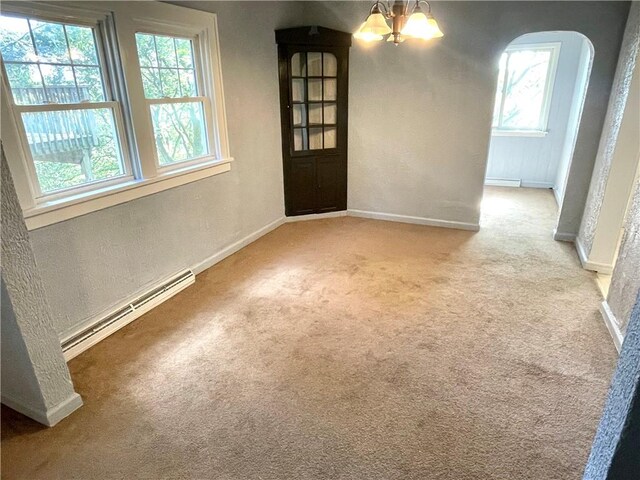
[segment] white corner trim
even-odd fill
[[[605,264],[596,262],[593,262],[589,260],[584,247],[581,240],[579,236],[576,236],[575,241],[576,249],[581,263],[583,268],[587,270],[594,271],[606,274],[611,274],[613,271],[613,266],[609,264]]]
[[[285,217],[281,217],[230,245],[193,266],[191,269],[196,275],[216,264],[248,245],[252,243],[261,237],[281,226],[285,221]]]
[[[600,311],[604,320],[606,326],[613,340],[615,346],[619,354],[622,344],[624,340],[624,336],[619,328],[618,323],[606,300],[601,303],[600,307]]]
[[[285,217],[285,223],[293,223],[302,221],[315,220],[326,218],[333,218],[344,217],[348,215],[346,210],[341,211],[332,212],[317,214],[313,214]]]
[[[558,188],[554,185],[550,188],[552,188],[555,200],[558,207],[559,210],[562,206],[563,200],[559,195],[559,191]]]
[[[59,422],[83,405],[83,401],[78,393],[75,392],[62,402],[55,406],[46,410],[31,407],[26,405],[22,402],[13,399],[3,394],[1,398],[1,403],[14,410],[46,426],[51,427]]]
[[[479,231],[480,227],[479,224],[428,218],[402,215],[350,209],[347,212],[348,217],[349,216],[404,223],[416,224],[430,226],[458,229],[472,231]]]
[[[553,239],[557,241],[569,242],[574,243],[576,240],[576,235],[571,233],[561,232],[560,232],[556,229],[554,229],[553,235]]]
[[[74,197],[37,206],[24,211],[25,222],[29,231],[123,203],[212,176],[230,171],[232,159],[221,160],[182,170],[178,170],[150,179],[132,181]]]
[[[513,187],[521,187],[521,179],[508,179],[490,178],[486,178],[484,184],[487,186]]]

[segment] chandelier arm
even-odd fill
[[[416,6],[419,6],[420,3],[423,3],[427,5],[428,13],[431,13],[431,7],[430,3],[426,0],[416,0]]]
[[[372,6],[370,9],[370,14],[369,12],[370,16],[376,8],[382,13],[383,13],[386,18],[390,18],[390,15],[391,9],[388,3],[388,1],[383,3],[379,0],[376,0],[376,1]]]

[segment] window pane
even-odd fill
[[[304,53],[295,53],[291,59],[291,72],[292,76],[306,76],[306,61]]]
[[[96,67],[74,67],[78,89],[80,101],[100,102],[106,100],[102,88],[100,69]]]
[[[299,151],[308,150],[307,129],[303,128],[294,128],[294,150]]]
[[[322,100],[322,79],[308,79],[308,97],[309,101],[318,101]]]
[[[66,30],[70,48],[70,54],[74,64],[91,65],[98,66],[98,62],[92,28],[71,25],[67,25]]]
[[[332,148],[336,148],[336,128],[332,127],[328,128],[324,128],[324,148],[327,149]]]
[[[198,96],[193,55],[192,40],[167,36],[137,33],[136,38],[137,50],[142,72],[145,97],[150,99],[163,98],[179,98],[187,96]]]
[[[335,124],[337,120],[337,108],[336,104],[325,104],[324,107],[324,123],[327,124]]]
[[[305,101],[305,79],[292,79],[292,100],[298,102]]]
[[[26,60],[35,61],[36,57],[31,38],[27,19],[3,16],[0,16],[0,48],[4,61],[22,61]]]
[[[337,79],[324,79],[324,100],[336,100],[337,90]]]
[[[505,99],[501,126],[505,128],[518,129],[539,129],[544,127],[541,123],[541,114],[544,100],[551,50],[523,50],[510,53],[507,66],[507,78],[504,90]]]
[[[0,20],[0,32],[2,36],[0,46],[13,96],[18,105],[34,105],[48,103],[77,103],[83,101],[105,101],[105,96],[102,72],[98,60],[93,28],[80,26],[6,17],[2,16]]]
[[[70,63],[69,53],[64,28],[62,24],[46,22],[35,20],[29,20],[35,44],[36,51],[40,60],[51,63]]]
[[[137,33],[136,36],[136,40],[138,56],[141,67],[147,67],[158,66],[154,39],[153,35]]]
[[[154,104],[150,106],[158,159],[161,166],[169,165],[203,156],[208,153],[204,118],[203,105],[199,102],[189,102],[187,103]]]
[[[192,54],[193,56],[191,41],[186,39],[182,39],[176,38],[175,41],[176,49],[178,60],[178,66],[182,68],[186,68],[191,69],[194,67],[193,59]]]
[[[299,104],[297,105],[293,105],[293,122],[294,126],[306,126],[306,108],[304,104]]]
[[[323,53],[323,76],[327,77],[328,76],[337,76],[337,60],[335,56],[331,53]]]
[[[309,128],[309,150],[323,149],[323,135],[322,128]]]
[[[508,54],[504,53],[501,56],[499,64],[499,72],[497,88],[494,108],[492,126],[495,127],[499,126],[500,113],[500,109],[502,105],[503,92],[504,88],[504,84],[506,65]]]
[[[307,55],[307,72],[308,76],[322,76],[322,54],[319,52],[308,52]]]
[[[141,68],[141,72],[143,83],[143,87],[146,98],[162,98],[162,94],[160,76],[160,70],[156,68]]]
[[[162,67],[173,68],[177,68],[177,58],[173,40],[173,38],[165,36],[156,36],[156,46],[159,66]]]
[[[322,104],[311,104],[307,107],[309,107],[309,123],[312,125],[318,125],[322,124]]]
[[[22,113],[22,118],[40,186],[43,194],[96,181],[116,178],[125,174],[125,170],[114,119],[111,109],[74,110]]]

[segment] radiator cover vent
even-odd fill
[[[66,339],[61,343],[65,359],[68,361],[150,310],[173,296],[195,282],[195,275],[191,270],[187,270],[171,278],[137,298],[128,304],[101,318],[97,322]]]

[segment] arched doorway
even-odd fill
[[[482,208],[484,213],[493,211],[492,221],[499,221],[499,210],[505,211],[505,204],[510,195],[504,188],[539,189],[529,191],[528,203],[539,197],[548,204],[544,213],[552,216],[550,229],[557,226],[558,213],[562,206],[589,79],[593,55],[593,46],[585,36],[576,32],[555,31],[530,33],[518,37],[509,44],[500,57],[490,145],[485,180],[485,197]]]

